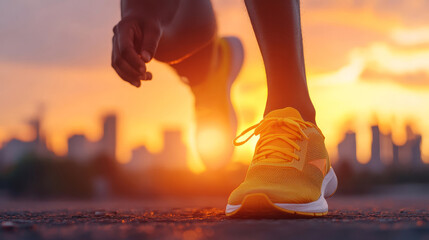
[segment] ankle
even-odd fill
[[[312,123],[316,124],[315,118],[316,112],[314,107],[310,99],[306,101],[272,101],[268,100],[266,106],[264,114],[264,116],[268,114],[268,113],[272,111],[289,107],[296,108],[294,109],[298,110],[304,120]]]

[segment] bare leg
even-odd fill
[[[178,74],[187,78],[190,85],[195,85],[200,81],[205,79],[212,65],[216,63],[217,49],[217,38],[216,40],[217,26],[215,16],[210,0],[182,0],[175,16],[169,25],[165,26],[155,58],[160,61],[170,64],[178,73]]]
[[[301,113],[303,118],[307,121],[315,122],[315,110],[309,96],[306,80],[300,18],[300,7],[299,0],[276,1],[272,0],[263,1],[259,0],[245,0],[246,5],[252,24],[263,58],[267,76],[268,96],[265,112],[266,114],[273,110],[288,107],[294,107]]]

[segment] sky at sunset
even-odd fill
[[[91,140],[99,139],[101,132],[101,116],[107,112],[117,112],[119,123],[119,136],[118,157],[121,162],[128,162],[132,149],[143,144],[155,152],[162,150],[162,129],[182,129],[190,150],[189,166],[197,172],[204,169],[195,152],[193,145],[193,99],[190,91],[168,66],[152,61],[148,67],[154,75],[153,81],[143,83],[141,88],[137,89],[119,79],[110,65],[112,28],[119,19],[119,1],[91,0],[60,1],[56,0],[15,0],[0,2],[0,145],[12,137],[31,139],[25,120],[35,115],[40,104],[44,104],[44,127],[49,145],[57,154],[65,154],[67,150],[67,137],[76,133],[85,133]],[[423,135],[422,151],[424,160],[429,163],[429,61],[429,0],[302,0],[301,8],[307,76],[311,96],[317,111],[316,121],[325,134],[328,149],[332,157],[336,157],[336,146],[348,129],[357,132],[359,162],[368,162],[370,155],[370,124],[379,123],[383,133],[392,132],[394,141],[399,145],[405,142],[405,125],[410,124],[415,131]],[[243,1],[239,0],[217,0],[213,1],[218,20],[220,35],[237,35],[243,40],[246,56],[244,67],[232,91],[232,98],[239,117],[239,131],[261,120],[266,98],[265,74],[262,61]],[[256,139],[246,146],[239,147],[235,153],[234,160],[249,163]]]

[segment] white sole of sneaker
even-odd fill
[[[332,196],[337,189],[338,181],[333,168],[331,168],[324,178],[321,189],[321,195],[318,200],[313,202],[300,204],[280,203],[273,203],[266,194],[260,193],[253,193],[246,196],[243,200],[242,204],[236,205],[227,204],[225,212],[227,216],[240,216],[238,217],[255,216],[263,217],[265,216],[280,215],[292,217],[302,216],[313,217],[326,215],[328,211],[328,205],[326,199]]]

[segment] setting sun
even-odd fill
[[[232,145],[232,143],[225,143],[225,139],[229,137],[220,129],[216,128],[216,126],[210,126],[212,127],[207,127],[203,129],[197,133],[196,143],[198,151],[202,159],[207,159],[210,161],[206,163],[211,168],[217,168],[223,166],[225,161],[229,160],[224,158],[227,154],[228,149],[229,151],[227,144]]]

